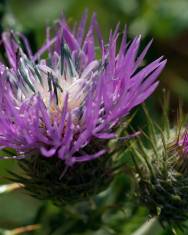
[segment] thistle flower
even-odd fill
[[[179,141],[178,139],[177,142],[175,144],[175,148],[177,152],[178,152],[181,157],[183,162],[188,164],[188,135],[187,128],[186,128],[183,133],[180,137]]]
[[[183,121],[181,120],[182,125],[178,124],[172,128],[167,118],[163,119],[163,124],[167,121],[167,125],[162,125],[159,126],[151,120],[147,111],[145,109],[148,119],[148,125],[150,126],[148,135],[146,135],[147,145],[139,139],[137,143],[133,148],[134,154],[134,160],[136,168],[136,177],[138,184],[138,195],[142,203],[148,208],[151,215],[154,216],[158,216],[159,220],[163,226],[170,225],[170,227],[184,229],[184,223],[188,218],[188,171],[187,132]],[[137,162],[139,158],[140,162]]]
[[[16,176],[18,181],[25,184],[27,189],[39,198],[49,198],[57,201],[75,199],[101,190],[99,185],[104,186],[109,180],[108,175],[112,167],[110,153],[110,149],[108,145],[109,140],[118,138],[115,130],[120,124],[123,117],[127,116],[133,108],[146,100],[156,88],[159,82],[156,80],[166,63],[161,57],[143,68],[140,68],[142,61],[150,46],[151,41],[139,55],[138,54],[141,37],[135,37],[132,42],[127,43],[125,30],[119,50],[117,48],[117,42],[119,38],[118,27],[110,34],[108,44],[104,43],[95,15],[92,18],[88,31],[85,33],[87,14],[84,14],[79,26],[73,33],[63,18],[58,22],[55,34],[52,39],[48,28],[46,44],[34,55],[27,40],[22,34],[6,32],[2,35],[6,53],[9,63],[9,68],[1,63],[0,68],[1,77],[0,82],[0,146],[6,152],[14,150],[16,154],[11,158],[20,159],[19,163],[27,177]]]

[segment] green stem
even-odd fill
[[[151,219],[150,220],[145,222],[140,228],[130,235],[156,235],[161,234],[159,233],[163,230],[161,226],[158,221],[157,217],[155,217]]]

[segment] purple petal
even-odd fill
[[[56,154],[56,149],[53,148],[49,149],[49,150],[44,147],[41,147],[40,150],[41,150],[41,154],[46,157],[50,157],[54,156],[55,152]]]

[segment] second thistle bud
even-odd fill
[[[170,129],[168,126],[163,129],[150,121],[150,131],[149,138],[147,137],[146,143],[138,140],[138,144],[134,147],[134,151],[136,158],[134,157],[135,160],[137,176],[139,196],[142,203],[148,208],[151,215],[153,216],[157,216],[162,225],[169,225],[172,227],[181,227],[188,217],[188,171],[187,136],[184,128]],[[139,166],[138,162],[139,158],[141,162]],[[148,141],[147,147],[145,146],[147,141]]]

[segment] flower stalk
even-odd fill
[[[133,233],[131,235],[158,235],[163,229],[158,221],[158,218],[156,217],[153,218],[147,221],[137,230]]]

